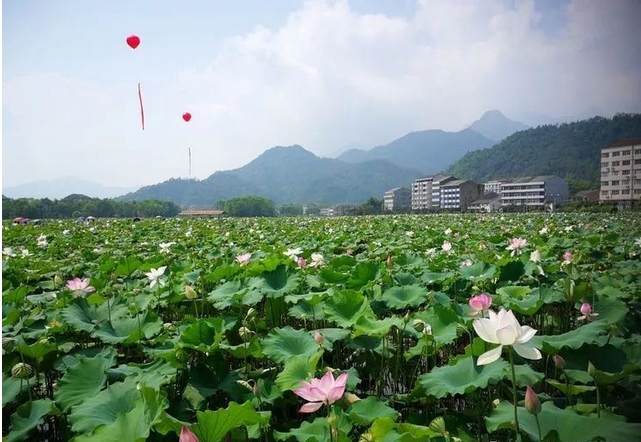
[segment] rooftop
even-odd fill
[[[616,142],[603,149],[606,149],[624,147],[641,145],[641,138],[631,138],[627,139],[624,139]]]

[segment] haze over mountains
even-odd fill
[[[93,197],[100,198],[112,198],[137,189],[130,187],[113,187],[107,186],[87,180],[80,179],[72,177],[65,177],[48,180],[40,180],[16,186],[8,187],[3,187],[2,194],[12,198],[39,198],[60,199],[72,194],[82,194]]]
[[[397,186],[408,186],[418,177],[447,171],[461,178],[470,178],[480,182],[489,178],[541,174],[556,174],[588,186],[598,184],[599,150],[612,142],[624,138],[641,136],[641,114],[619,114],[612,118],[595,117],[585,121],[542,126],[530,129],[524,124],[507,118],[500,111],[489,111],[467,128],[457,132],[430,130],[412,132],[386,145],[378,146],[369,150],[351,149],[333,158],[320,158],[299,145],[275,147],[267,150],[244,166],[233,170],[219,171],[202,180],[172,178],[160,183],[143,187],[118,198],[122,200],[167,199],[185,207],[213,207],[218,201],[249,195],[257,195],[272,199],[276,204],[293,203],[345,204],[360,203],[373,195],[380,199],[385,191]],[[68,192],[96,196],[89,183],[76,182],[77,186]],[[10,197],[18,196],[6,188],[3,193]]]

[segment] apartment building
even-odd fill
[[[448,210],[466,210],[472,202],[478,199],[482,194],[483,185],[480,185],[470,180],[448,180],[440,185],[440,208]]]
[[[621,208],[627,208],[631,206],[633,202],[641,200],[641,138],[633,138],[619,141],[601,150],[601,180],[599,201],[604,202],[616,202]]]
[[[565,180],[557,176],[551,175],[547,176],[523,177],[514,178],[502,183],[500,190],[501,200],[501,205],[503,209],[509,206],[523,206],[537,208],[541,208],[550,203],[557,204],[568,200],[569,194],[568,184]]]
[[[486,194],[491,193],[500,194],[501,190],[501,186],[504,182],[508,182],[510,180],[508,179],[494,179],[496,180],[491,180],[483,184],[484,188],[483,193]]]
[[[429,176],[417,179],[412,183],[411,198],[411,206],[412,210],[431,210],[440,208],[440,185],[456,179],[456,178],[450,175],[437,175],[435,176]]]
[[[409,209],[411,208],[411,197],[412,193],[411,190],[405,187],[399,187],[392,189],[388,190],[384,195],[384,211],[397,211]]]

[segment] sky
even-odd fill
[[[367,148],[388,143],[412,131],[435,129],[457,131],[467,127],[487,110],[499,109],[508,117],[529,124],[571,116],[613,115],[618,112],[641,112],[641,0],[238,0],[194,1],[152,0],[93,2],[82,0],[50,1],[23,0],[2,2],[2,156],[3,188],[39,180],[70,176],[110,186],[141,186],[189,175],[188,148],[192,148],[192,178],[204,179],[216,171],[240,168],[273,146],[298,144],[320,156],[333,156],[349,147]],[[145,115],[145,131],[141,130],[137,83],[141,84]],[[141,45],[134,51],[124,41],[131,33],[140,36]],[[182,113],[191,112],[192,121],[184,123]]]

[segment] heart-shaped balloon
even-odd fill
[[[192,116],[191,115],[189,112],[187,112],[183,114],[182,117],[184,121],[188,122],[190,121]]]
[[[126,41],[129,46],[133,49],[135,49],[139,46],[140,42],[140,38],[139,37],[135,35],[130,35],[132,36],[127,37]]]

